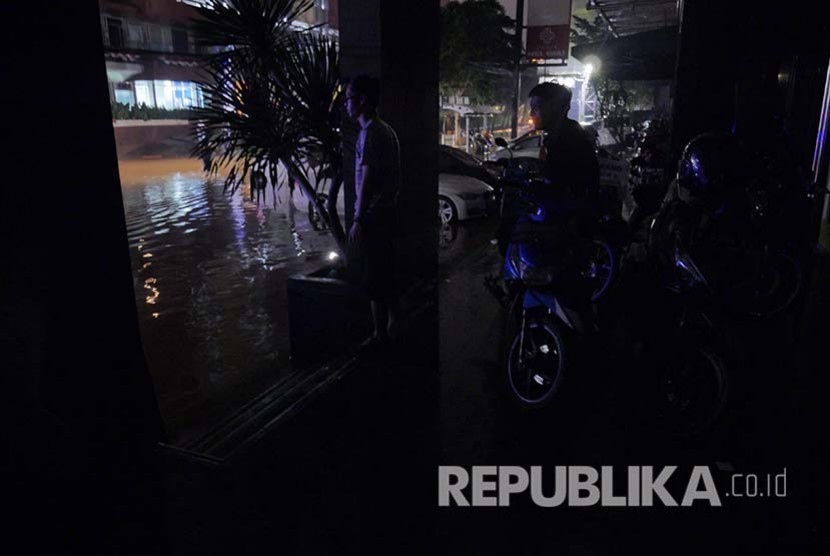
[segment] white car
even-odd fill
[[[496,161],[500,159],[506,159],[514,157],[520,157],[539,158],[541,149],[541,144],[542,134],[536,129],[508,142],[508,148],[499,147],[490,157],[491,160]]]
[[[440,173],[438,186],[439,206],[439,215],[442,223],[446,223],[464,220],[474,217],[487,215],[488,203],[495,199],[495,190],[491,186],[476,178],[468,176],[445,173]],[[293,205],[301,212],[313,212],[313,206],[301,188],[295,187],[292,197]],[[342,188],[337,200],[337,211],[342,218],[344,214],[344,196]],[[278,196],[282,202],[287,201],[287,187],[282,187],[278,192]],[[328,178],[322,185],[321,192],[327,192],[329,184]]]
[[[441,173],[439,177],[439,204],[438,209],[440,218],[442,223],[449,223],[487,214],[488,205],[494,198],[495,193],[492,187],[477,179],[469,176]]]

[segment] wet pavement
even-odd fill
[[[319,269],[335,245],[331,235],[312,229],[305,212],[292,210],[281,193],[277,205],[269,187],[260,203],[251,201],[247,186],[232,194],[225,192],[220,179],[206,179],[196,159],[165,159],[156,161],[122,161],[119,166],[140,325],[145,353],[171,445],[183,444],[216,425],[230,413],[293,372],[290,362],[286,281],[291,274]]]

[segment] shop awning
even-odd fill
[[[120,83],[124,82],[141,73],[144,69],[141,64],[110,61],[106,61],[106,70],[108,81],[113,82]]]
[[[613,36],[618,37],[649,31],[660,28],[676,26],[679,24],[678,0],[589,0],[586,6],[588,10],[595,10],[606,22]]]
[[[463,116],[489,116],[502,113],[503,109],[499,107],[480,105],[442,104],[441,109],[456,112]]]
[[[678,39],[678,27],[672,26],[610,39],[601,42],[585,44],[573,47],[572,55],[584,63],[591,62],[589,56],[596,56],[600,61],[602,74],[616,80],[673,80],[676,60],[676,51]]]

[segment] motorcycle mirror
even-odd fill
[[[495,137],[495,145],[505,148],[509,147],[505,139],[501,137],[497,137],[496,139]]]

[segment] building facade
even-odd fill
[[[200,51],[195,44],[190,27],[192,19],[198,17],[198,12],[191,4],[176,0],[99,0],[101,26],[105,49],[106,64],[111,102],[134,107],[145,106],[149,108],[172,110],[202,106],[203,100],[197,83]]]
[[[181,110],[203,105],[202,92],[197,84],[199,80],[199,57],[207,53],[196,45],[190,28],[193,20],[200,16],[196,7],[207,4],[207,0],[99,0],[100,16],[111,102],[133,107],[145,106],[149,108],[169,110]],[[337,34],[337,0],[315,0],[313,8],[304,13],[294,24],[299,27],[317,27],[324,32]]]

